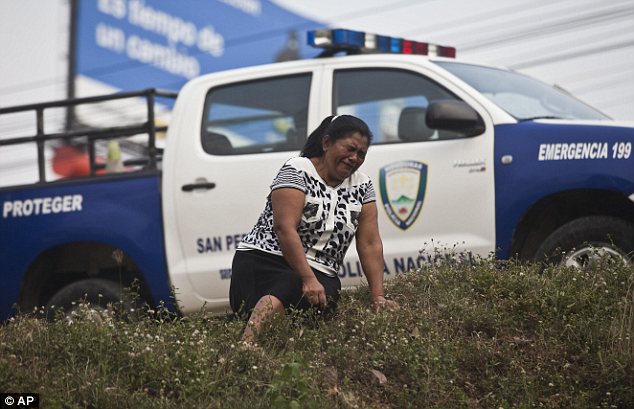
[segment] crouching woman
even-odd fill
[[[364,162],[373,135],[364,121],[351,115],[328,116],[308,138],[299,157],[288,160],[280,169],[272,184],[265,207],[253,229],[243,239],[234,256],[230,292],[230,304],[235,313],[250,315],[243,336],[243,342],[251,343],[263,322],[273,314],[284,314],[288,308],[306,309],[315,308],[323,312],[335,310],[342,284],[337,274],[351,242],[355,238],[359,257],[371,294],[371,301],[377,307],[397,308],[398,304],[385,298],[383,280],[384,263],[382,243],[378,228],[375,190],[369,177],[357,170]]]

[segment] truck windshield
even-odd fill
[[[524,121],[542,118],[604,120],[609,118],[591,107],[573,97],[565,91],[513,71],[454,62],[439,62],[435,63],[458,77],[477,90],[494,103],[520,121]]]

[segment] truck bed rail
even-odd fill
[[[166,131],[167,126],[157,126],[155,119],[155,105],[157,97],[174,99],[178,96],[176,92],[154,89],[147,89],[139,91],[123,92],[108,95],[76,98],[0,108],[0,115],[34,112],[36,120],[36,134],[30,135],[0,139],[0,147],[29,143],[35,143],[37,147],[37,158],[39,183],[46,183],[45,158],[44,151],[46,142],[57,140],[70,141],[82,138],[86,141],[88,152],[90,168],[90,175],[94,176],[98,170],[106,166],[96,162],[95,142],[99,140],[107,140],[141,134],[147,134],[147,158],[141,159],[137,158],[126,161],[124,165],[142,165],[147,169],[157,169],[157,163],[161,160],[162,149],[156,147],[156,133]],[[45,132],[45,110],[55,108],[65,108],[72,110],[81,105],[100,103],[133,98],[144,98],[147,109],[145,121],[131,125],[107,127],[90,127],[49,133]]]

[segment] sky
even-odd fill
[[[634,121],[634,0],[376,0],[274,0],[278,4],[309,18],[330,23],[335,26],[455,46],[460,60],[505,66],[563,87],[584,101],[616,119]],[[3,56],[0,60],[0,107],[63,98],[66,94],[66,83],[68,31],[68,0],[0,0],[0,48]],[[258,3],[263,0],[180,0],[185,2],[213,1]]]
[[[43,101],[64,96],[66,88],[66,53],[68,41],[68,19],[66,1],[52,0],[0,0],[0,50],[3,56],[0,60],[0,107],[17,104]]]

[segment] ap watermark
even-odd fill
[[[0,393],[0,408],[18,408],[22,409],[27,408],[39,408],[39,394],[35,393]]]

